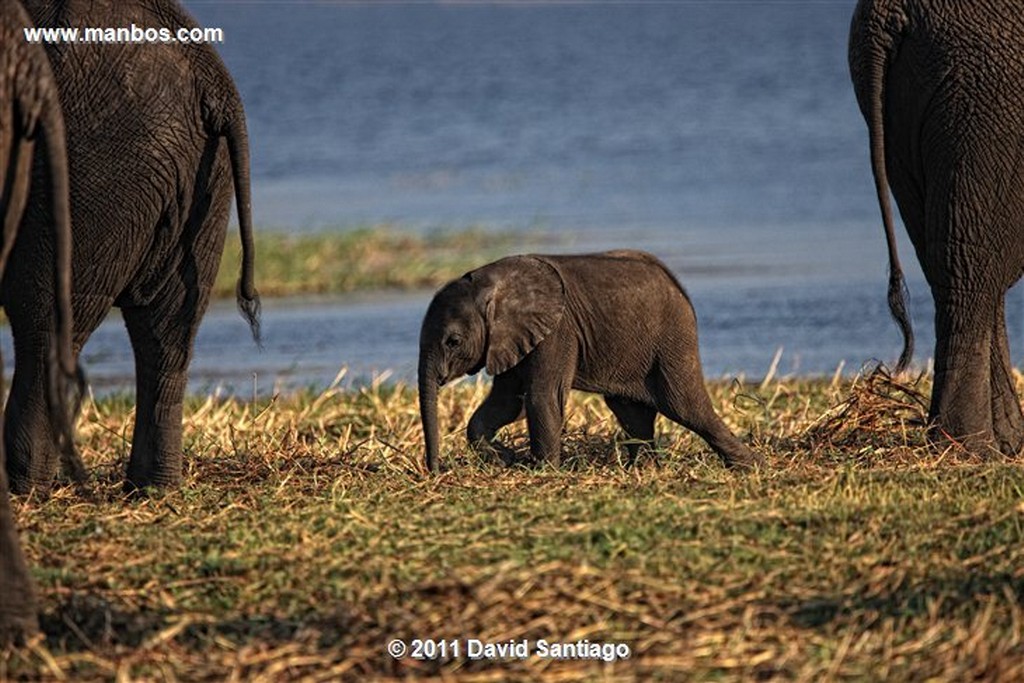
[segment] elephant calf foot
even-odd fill
[[[621,443],[626,447],[627,455],[625,463],[625,467],[634,467],[637,463],[641,455],[646,456],[657,452],[653,441],[634,439],[630,439]]]
[[[997,423],[993,435],[993,440],[991,444],[991,448],[996,449],[1003,455],[1009,457],[1014,457],[1020,454],[1024,451],[1024,433],[1018,431],[1007,427],[1001,429]]]
[[[1024,451],[1024,439],[1019,435],[1012,435],[1014,436],[1001,437],[997,439],[998,448],[1002,454],[1008,457],[1015,457]]]
[[[729,453],[721,453],[724,463],[728,468],[740,471],[749,471],[763,467],[765,464],[765,458],[760,454],[745,447],[735,449]]]
[[[514,450],[501,442],[497,440],[488,440],[485,438],[479,438],[469,442],[472,449],[478,454],[484,457],[498,457],[506,467],[510,467],[516,464],[518,460],[518,456]]]

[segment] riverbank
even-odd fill
[[[510,253],[527,250],[555,242],[552,238],[529,232],[502,232],[473,227],[442,229],[419,233],[382,225],[308,234],[256,231],[256,286],[263,297],[280,297],[321,294],[336,294],[385,289],[407,290],[437,287],[467,271]],[[240,264],[241,250],[229,236],[213,293],[215,298],[234,298]]]
[[[657,452],[626,471],[611,443],[620,434],[600,398],[573,394],[563,468],[504,468],[467,453],[462,429],[487,386],[467,381],[441,394],[444,474],[426,478],[421,472],[422,442],[414,390],[382,383],[354,390],[290,394],[254,404],[194,397],[185,415],[186,485],[182,491],[126,504],[118,494],[132,420],[132,401],[116,397],[88,404],[79,429],[82,452],[94,475],[91,497],[62,488],[46,501],[17,499],[15,509],[39,586],[46,642],[0,662],[0,678],[67,676],[74,680],[134,678],[309,680],[444,674],[466,679],[615,677],[708,678],[1012,679],[1024,673],[1020,603],[1024,593],[1024,471],[1019,460],[978,461],[952,448],[939,452],[926,446],[922,430],[929,380],[899,384],[880,374],[851,381],[770,380],[761,384],[711,383],[712,398],[729,424],[768,459],[769,469],[749,476],[728,473],[697,437],[661,418]],[[532,643],[527,659],[449,661],[394,659],[385,649],[390,641],[419,639]],[[536,655],[537,640],[626,644],[628,661],[552,660]],[[517,448],[527,448],[521,424],[508,437]]]

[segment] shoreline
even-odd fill
[[[256,285],[262,297],[275,298],[316,295],[333,295],[382,290],[407,291],[435,288],[469,270],[514,251],[559,243],[559,238],[531,231],[494,230],[478,226],[440,228],[424,231],[414,231],[387,224],[380,224],[306,233],[268,230],[257,230],[254,235],[256,255]],[[237,275],[240,267],[240,248],[231,244],[231,229],[213,292],[213,300],[234,299]]]
[[[186,391],[186,401],[203,402],[211,400],[228,403],[235,402],[244,405],[257,404],[270,400],[285,399],[298,401],[320,399],[329,396],[351,397],[373,389],[416,392],[416,376],[405,376],[400,370],[389,368],[366,372],[356,372],[346,365],[341,365],[331,380],[320,383],[287,384],[288,371],[279,372],[273,380],[258,373],[256,398],[242,381],[230,381],[216,375],[204,377],[203,373],[190,374],[190,383],[200,383],[201,389]],[[771,386],[801,386],[815,390],[834,390],[863,381],[877,371],[888,375],[889,367],[872,360],[854,371],[841,361],[834,373],[784,374],[766,374],[761,377],[750,377],[742,373],[704,378],[708,390],[723,391],[731,388],[743,393],[762,391]],[[94,403],[135,401],[134,375],[102,375],[96,380],[87,373],[87,381]],[[478,384],[489,387],[494,379],[482,371],[476,375],[462,377],[447,385],[441,391],[460,391]],[[929,386],[933,379],[931,363],[923,367],[911,367],[901,379],[909,386]],[[587,397],[601,398],[597,395],[573,389],[570,394],[583,401]]]

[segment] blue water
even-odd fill
[[[846,72],[846,34],[855,0],[537,4],[217,2],[196,0],[185,3],[205,25],[223,27],[228,41],[219,48],[243,96],[251,134],[256,222],[263,228],[292,231],[344,230],[358,225],[388,223],[410,230],[466,226],[558,233],[577,251],[626,246],[651,250],[677,270],[698,311],[706,375],[761,377],[780,346],[782,374],[832,374],[841,362],[849,373],[874,357],[891,362],[899,353],[900,338],[885,309],[886,252],[868,164],[866,133]],[[230,306],[214,306],[198,335],[192,387],[250,393],[255,373],[257,391],[328,384],[347,366],[345,381],[363,381],[382,371],[406,380],[414,374],[418,327],[430,293],[265,303],[265,351],[250,346],[246,327]],[[131,354],[119,322],[113,318],[91,339],[83,357],[98,388],[131,387]],[[910,247],[901,234],[901,250],[910,275],[920,364],[931,355],[931,307]],[[1014,291],[1007,309],[1015,358],[1021,359],[1022,293]],[[227,248],[238,249],[233,232]]]
[[[729,229],[738,223],[766,228],[797,223],[808,227],[873,217],[864,136],[846,71],[846,35],[853,2],[712,2],[473,6],[442,4],[319,5],[278,2],[247,4],[243,14],[234,3],[190,3],[203,22],[224,27],[228,40],[221,51],[244,96],[252,133],[261,223],[296,229],[390,220],[410,224],[478,222],[515,227],[538,225],[552,230],[610,228],[647,231]]]

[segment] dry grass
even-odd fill
[[[147,680],[332,680],[442,675],[455,680],[819,679],[1019,679],[1024,676],[1024,473],[1017,460],[982,461],[925,444],[921,427],[928,380],[906,384],[879,373],[851,382],[782,380],[759,387],[714,383],[713,396],[728,422],[767,456],[771,469],[745,477],[724,471],[696,436],[660,420],[659,451],[625,471],[611,443],[618,433],[599,398],[574,396],[563,468],[504,468],[466,453],[461,430],[487,386],[472,381],[442,392],[447,472],[431,478],[420,473],[422,445],[414,392],[400,386],[277,398],[268,405],[195,399],[186,413],[187,487],[164,497],[126,503],[118,494],[131,422],[131,402],[121,399],[89,404],[79,432],[84,454],[95,475],[91,497],[63,488],[46,500],[18,500],[15,507],[40,588],[45,642],[0,658],[0,677]],[[624,642],[633,652],[626,661],[482,660],[427,661],[389,658],[384,648],[392,638]],[[508,437],[525,449],[521,426]]]

